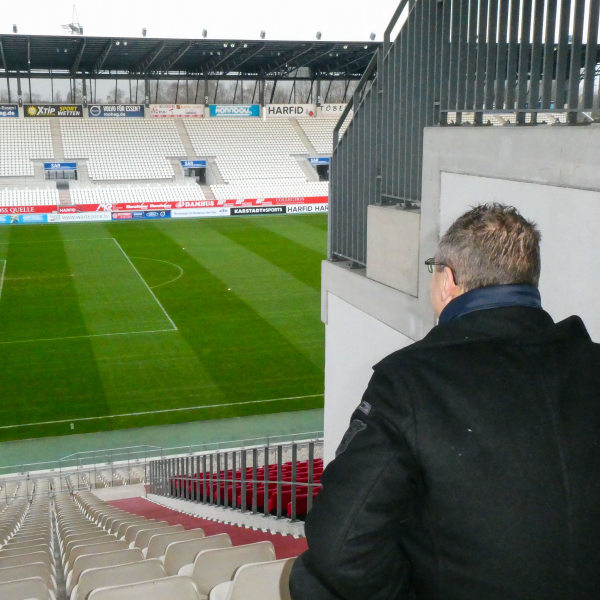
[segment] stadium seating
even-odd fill
[[[127,186],[106,187],[102,186],[91,188],[71,188],[71,198],[74,204],[103,204],[126,203],[140,203],[185,202],[196,201],[205,199],[202,189],[196,184],[183,185],[139,186]]]
[[[182,567],[177,575],[192,577],[196,584],[201,595],[206,598],[212,589],[218,584],[232,580],[237,569],[246,564],[275,560],[275,551],[272,542],[265,541],[245,545],[201,551],[196,557],[193,563]]]
[[[42,188],[12,189],[0,189],[0,206],[25,206],[48,205],[56,205],[60,202],[57,189]]]
[[[308,151],[294,130],[288,119],[272,119],[265,121],[255,118],[218,118],[201,120],[193,119],[183,120],[189,137],[197,156],[236,156],[240,155],[253,156],[259,160],[266,156],[279,156],[295,154],[306,155]]]
[[[227,199],[270,198],[328,196],[328,182],[308,182],[304,179],[268,179],[237,181],[227,185],[214,185],[210,187],[218,200]]]
[[[95,181],[112,180],[171,179],[175,176],[167,157],[186,158],[186,153],[174,122],[162,120],[136,119],[122,121],[111,119],[104,120],[82,119],[65,120],[60,123],[65,156],[69,159],[88,159],[87,167],[90,178]]]
[[[43,121],[15,119],[0,119],[0,177],[22,177],[35,175],[31,159],[42,159],[51,160],[54,156],[51,133],[50,123]]]
[[[236,572],[232,581],[219,584],[212,589],[209,595],[209,600],[279,600],[283,598],[290,599],[288,594],[283,595],[282,590],[288,591],[289,587],[289,577],[295,558],[290,558],[282,560],[243,565]]]
[[[39,600],[55,600],[57,591],[56,572],[54,561],[54,539],[52,532],[48,480],[42,479],[26,484],[22,483],[15,489],[12,502],[0,512],[0,599],[25,600],[32,598]]]
[[[306,135],[312,145],[318,154],[331,155],[333,152],[333,132],[338,120],[333,118],[321,118],[317,119],[309,117],[299,117],[298,123]],[[348,116],[340,129],[340,138],[347,128],[353,117]]]

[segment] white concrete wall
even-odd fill
[[[410,295],[367,277],[365,269],[350,269],[346,262],[322,263],[322,320],[326,324],[325,409],[325,460],[331,460],[348,424],[349,416],[358,404],[370,377],[372,365],[391,352],[423,337],[435,324],[428,293],[430,277],[423,264],[424,259],[434,255],[439,237],[456,216],[473,204],[496,200],[516,205],[525,216],[538,222],[542,231],[542,274],[540,287],[544,307],[556,321],[576,313],[582,317],[594,340],[600,342],[600,313],[596,307],[600,291],[600,238],[596,233],[600,217],[600,125],[583,127],[548,126],[530,127],[441,127],[425,129],[424,141],[422,203],[418,248],[413,257],[418,274],[417,295]]]
[[[441,173],[440,228],[442,232],[461,214],[477,203],[496,201],[513,205],[528,219],[533,219],[539,226],[542,233],[542,272],[540,280],[540,289],[544,309],[548,311],[556,322],[577,313],[583,318],[594,341],[600,342],[600,321],[596,299],[600,297],[600,239],[597,232],[597,225],[600,221],[600,193],[579,189],[505,180],[489,177],[478,177],[449,173]]]
[[[359,404],[372,374],[372,366],[389,354],[413,342],[410,338],[395,330],[363,311],[334,295],[329,293],[328,304],[329,318],[326,328],[326,357],[324,435],[324,463],[326,464],[334,458],[336,449],[349,424],[351,414]]]

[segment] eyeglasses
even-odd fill
[[[425,261],[425,265],[427,266],[429,273],[433,274],[434,270],[434,266],[440,266],[449,268],[453,275],[455,285],[459,285],[457,279],[454,269],[448,265],[444,263],[435,261],[435,258],[430,258]]]

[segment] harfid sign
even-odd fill
[[[273,104],[265,106],[266,116],[269,117],[312,117],[316,116],[316,105],[312,104]]]

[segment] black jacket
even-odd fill
[[[334,460],[322,476],[323,489],[305,523],[309,549],[295,562],[290,583],[292,600],[600,600],[600,345],[592,343],[581,320],[575,316],[555,325],[547,313],[537,308],[505,307],[474,312],[434,328],[424,339],[387,357],[379,363]]]

